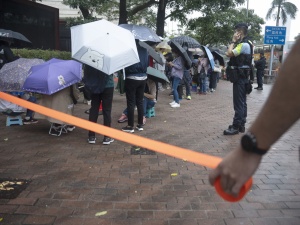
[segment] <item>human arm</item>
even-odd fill
[[[146,93],[144,93],[144,96],[149,99],[153,100],[155,97],[156,96]]]
[[[229,44],[226,54],[227,57],[232,57],[237,55],[235,53],[234,55],[233,49],[235,48],[235,44],[241,39],[241,33],[239,32],[235,32],[232,38],[232,42]]]
[[[174,61],[169,63],[170,66],[178,70],[182,70],[183,66],[183,61],[181,56],[177,57]]]
[[[249,130],[252,133],[256,136],[259,149],[263,149],[267,151],[300,117],[300,95],[298,89],[300,82],[300,71],[298,70],[298,66],[300,59],[300,40],[298,40],[289,54],[281,69],[277,79],[269,96],[266,102],[258,116]],[[256,171],[263,157],[257,154],[244,151],[240,144],[236,149],[229,153],[218,166],[218,167],[210,172],[209,176],[209,180],[212,185],[214,184],[217,177],[221,177],[221,185],[224,191],[232,195],[237,195],[242,186]]]

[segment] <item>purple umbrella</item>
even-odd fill
[[[33,92],[50,95],[57,92],[78,82],[82,79],[82,64],[76,61],[72,60],[62,60],[54,58],[44,63],[36,66],[31,67],[30,72],[29,70],[29,75],[25,81],[22,89],[28,91]]]

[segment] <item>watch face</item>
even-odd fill
[[[241,141],[242,145],[243,148],[248,151],[252,151],[255,147],[252,139],[250,136],[246,134],[246,135],[243,136]]]

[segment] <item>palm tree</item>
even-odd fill
[[[274,11],[277,10],[276,22],[276,26],[280,25],[279,24],[279,20],[282,19],[283,24],[285,24],[287,20],[287,16],[289,15],[292,19],[295,19],[296,17],[297,7],[292,3],[288,2],[285,0],[273,0],[271,7],[268,11],[266,17],[266,19],[270,19]]]

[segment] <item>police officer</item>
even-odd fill
[[[232,38],[232,41],[228,47],[226,54],[230,59],[226,70],[226,74],[228,75],[230,80],[233,84],[233,103],[235,112],[232,125],[229,126],[228,129],[224,130],[224,135],[234,135],[240,133],[238,132],[244,133],[247,114],[247,109],[246,94],[249,93],[248,86],[249,88],[249,80],[251,65],[253,50],[252,43],[248,40],[247,35],[248,31],[248,27],[246,23],[240,23],[235,26],[235,32]]]

